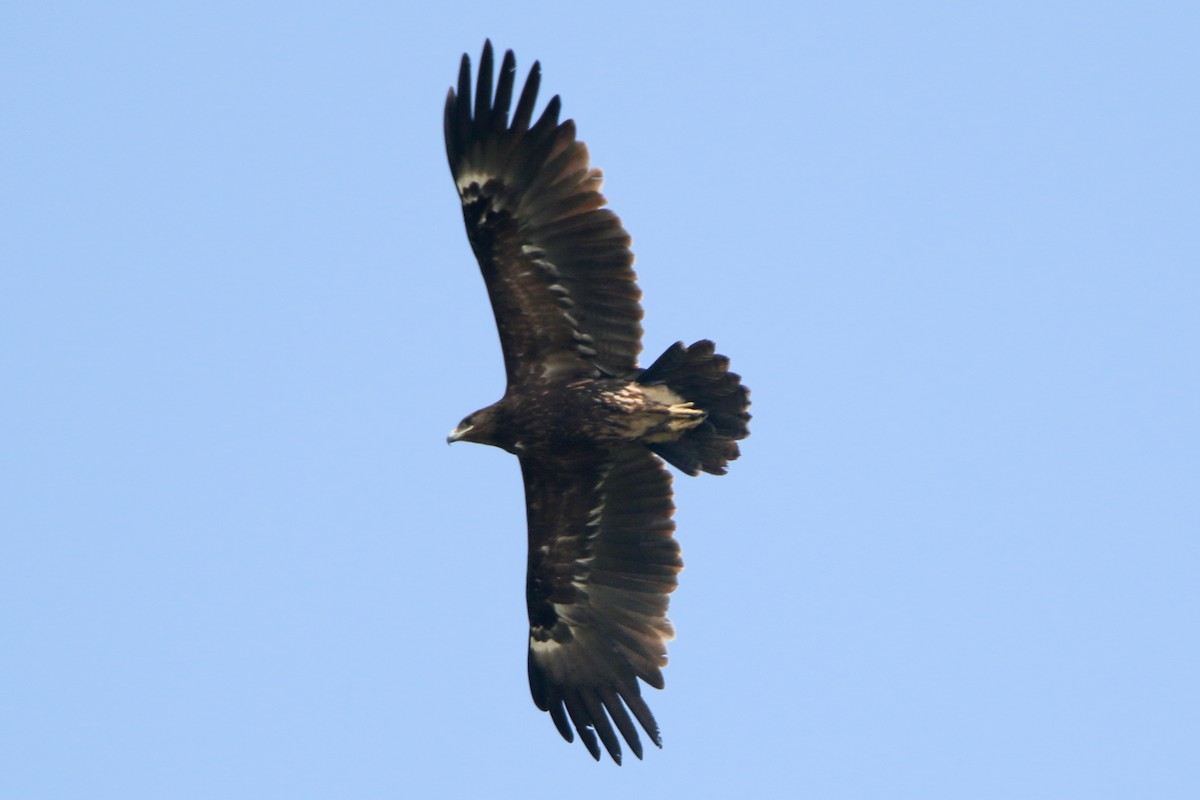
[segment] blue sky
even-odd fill
[[[1186,3],[920,3],[605,5],[455,3],[427,12],[392,3],[9,4],[0,16],[0,372],[0,795],[25,798],[402,797],[612,795],[972,798],[1193,797],[1200,795],[1200,581],[1200,233],[1200,107],[1196,99],[1200,13]],[[543,100],[557,92],[607,178],[606,194],[632,234],[645,301],[648,357],[675,341],[712,337],[753,389],[753,434],[727,477],[676,478],[685,569],[670,611],[677,630],[664,692],[648,691],[666,746],[618,769],[564,743],[529,699],[525,673],[523,500],[517,462],[501,451],[444,441],[463,414],[500,397],[504,373],[486,296],[467,244],[442,148],[440,110],[464,50],[476,57],[485,37],[544,67]]]

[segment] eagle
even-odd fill
[[[648,367],[638,367],[643,315],[628,234],[600,192],[602,180],[571,120],[559,121],[561,98],[555,96],[533,120],[542,71],[535,61],[512,111],[516,66],[512,50],[506,52],[493,88],[494,53],[489,40],[484,46],[474,88],[469,55],[463,54],[456,88],[449,90],[444,113],[445,144],[450,168],[460,199],[467,235],[489,293],[505,363],[507,386],[501,401],[466,416],[447,439],[498,446],[519,458],[524,483],[528,531],[526,598],[529,622],[528,677],[534,704],[548,714],[564,739],[574,741],[573,727],[594,759],[601,760],[600,742],[618,765],[623,755],[617,733],[639,759],[644,755],[635,720],[658,748],[662,746],[658,724],[642,696],[638,680],[662,690],[667,643],[675,635],[666,610],[683,564],[674,532],[672,480],[663,460],[687,474],[724,474],[748,432],[748,390],[709,340],[672,345]]]

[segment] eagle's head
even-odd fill
[[[504,413],[494,405],[472,413],[463,419],[447,438],[447,442],[465,441],[496,446],[515,454],[519,452],[520,446],[512,432],[503,423]]]

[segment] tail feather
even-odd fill
[[[651,450],[684,472],[693,475],[703,471],[713,474],[725,474],[727,462],[737,459],[740,453],[736,441],[748,437],[749,405],[748,389],[741,384],[740,376],[729,371],[729,358],[715,353],[713,341],[701,340],[688,347],[677,341],[636,378],[641,385],[664,385],[708,414],[704,422],[685,432],[677,441],[646,443]]]

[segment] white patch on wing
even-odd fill
[[[586,593],[577,602],[565,604],[559,603],[551,604],[557,619],[554,625],[548,628],[538,625],[530,627],[530,646],[536,652],[551,653],[574,641],[576,633],[580,630],[577,615],[587,606]]]
[[[531,636],[530,639],[530,648],[536,655],[547,656],[554,654],[564,645],[552,639],[547,639],[543,641]]]
[[[456,182],[456,185],[461,195],[466,193],[471,186],[475,185],[481,188],[490,180],[495,176],[487,173],[475,171],[467,171],[460,174]]]

